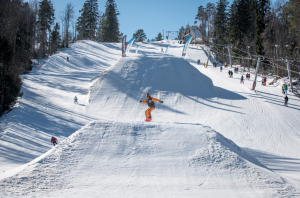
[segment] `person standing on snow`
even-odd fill
[[[285,85],[285,94],[287,94],[288,89],[288,85]]]
[[[78,99],[76,95],[74,98],[74,103],[77,103],[78,105]]]
[[[139,102],[142,103],[147,103],[149,108],[145,111],[146,120],[150,119],[149,122],[151,119],[151,112],[155,109],[155,105],[154,102],[158,102],[163,103],[163,101],[158,100],[160,99],[152,98],[149,94],[148,92],[146,95],[146,97],[147,99]]]
[[[220,72],[222,72],[222,66],[220,66]]]
[[[53,136],[52,136],[51,140],[51,144],[52,142],[55,147],[55,144],[59,144],[57,142],[58,140]]]
[[[285,99],[285,104],[283,105],[287,106],[288,102],[288,98],[286,94]]]
[[[243,83],[244,85],[244,78],[242,74],[240,83]]]

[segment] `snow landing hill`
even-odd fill
[[[195,63],[198,59],[205,62],[207,58],[201,46],[192,46],[188,49],[186,59],[181,58],[182,45],[172,43],[167,54],[161,53],[161,49],[166,47],[166,43],[142,43],[138,53],[135,53],[135,44],[126,58],[121,58],[121,44],[81,41],[74,44],[69,48],[45,60],[44,64],[29,74],[23,76],[23,97],[8,115],[0,117],[0,197],[165,197],[300,197],[300,121],[300,99],[289,93],[289,107],[283,106],[283,97],[279,86],[257,86],[257,92],[250,91],[253,78],[240,85],[239,78],[243,73],[234,74],[229,80],[227,73],[229,68],[225,68],[222,73],[209,62],[207,69]],[[165,103],[156,103],[156,108],[152,113],[153,122],[148,123],[144,122],[147,105],[138,102],[145,99],[146,92]],[[52,135],[58,137],[59,145],[54,147],[49,143]],[[79,104],[73,104],[75,94],[79,99]],[[70,57],[70,61],[66,61],[66,57]]]

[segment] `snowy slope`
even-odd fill
[[[161,53],[161,48],[167,47],[166,43],[142,43],[139,49],[139,54],[135,54],[136,43],[126,58],[120,58],[120,45],[83,41],[75,44],[69,49],[51,57],[46,64],[36,72],[25,76],[24,97],[17,108],[1,120],[1,129],[0,146],[2,154],[0,169],[7,171],[0,175],[0,186],[4,189],[0,196],[79,197],[86,195],[91,197],[268,197],[299,196],[300,141],[299,137],[300,99],[289,94],[289,107],[284,107],[280,88],[257,86],[257,92],[250,92],[252,81],[246,81],[244,85],[239,83],[240,73],[229,79],[227,74],[229,67],[222,72],[217,68],[212,68],[210,62],[208,68],[196,64],[196,60],[206,61],[207,57],[200,47],[192,46],[188,50],[186,59],[181,59],[182,45],[172,43],[167,54]],[[163,100],[164,104],[156,103],[156,108],[152,113],[153,122],[144,124],[146,105],[138,102],[145,99],[146,91],[153,97]],[[50,151],[49,143],[51,135],[58,136],[60,140],[72,135]],[[12,166],[28,162],[38,156],[37,159],[16,169],[11,169]],[[79,96],[79,105],[73,105],[72,100],[75,95]],[[65,61],[66,56],[70,56],[70,62]],[[25,155],[21,161],[14,159]],[[27,139],[34,138],[34,144]]]
[[[253,197],[290,196],[295,190],[277,175],[263,167],[255,160],[239,149],[235,144],[213,130],[206,126],[180,123],[167,124],[163,123],[121,122],[96,121],[85,126],[49,152],[44,157],[29,165],[19,174],[1,182],[2,195],[6,196],[69,197],[191,197],[201,196],[206,197]]]
[[[19,107],[15,109],[7,115],[0,118],[0,173],[28,162],[46,152],[51,148],[50,139],[52,135],[58,137],[58,140],[62,140],[76,131],[89,122],[95,119],[85,113],[85,106],[88,100],[88,93],[91,79],[114,64],[121,56],[120,49],[120,44],[101,44],[89,41],[81,41],[74,44],[69,48],[65,49],[61,52],[52,56],[42,65],[29,74],[23,75],[23,85],[22,90],[24,94],[22,98],[19,102]],[[75,105],[73,102],[75,95],[79,98],[79,105]],[[67,63],[67,55],[71,59]]]

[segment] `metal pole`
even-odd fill
[[[229,50],[230,45],[227,45],[229,55],[230,65],[232,69],[232,63],[231,59],[230,48]]]
[[[258,72],[260,62],[260,58],[264,56],[255,56],[258,57],[258,60],[256,68],[255,78],[253,84],[252,90],[255,90],[256,85],[257,83],[256,84]]]
[[[208,46],[210,46],[208,54],[208,60],[207,58],[206,68],[208,66],[208,62],[210,57],[211,45]]]
[[[290,82],[290,84],[292,92],[293,92],[293,88],[292,79],[290,67],[289,62],[287,57],[286,56],[287,66],[288,74]]]
[[[2,116],[2,112],[3,102],[3,93],[1,96],[0,110],[0,116]]]
[[[277,61],[277,77],[278,75],[278,48],[277,50],[278,45],[275,45],[275,53],[277,57],[276,59]]]

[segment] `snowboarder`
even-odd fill
[[[78,99],[76,95],[74,98],[74,103],[78,104]]]
[[[242,74],[240,83],[243,83],[244,85],[244,78]]]
[[[151,113],[155,108],[155,106],[154,102],[158,102],[163,103],[163,101],[158,100],[160,99],[153,98],[150,96],[148,92],[147,91],[146,97],[147,99],[139,102],[142,103],[147,103],[149,108],[145,111],[146,120],[144,121],[151,121]]]
[[[53,136],[52,136],[51,140],[51,144],[52,142],[55,147],[55,144],[59,144],[57,142],[59,141]]]
[[[285,99],[285,104],[283,105],[287,106],[288,104],[288,98],[286,94]]]

